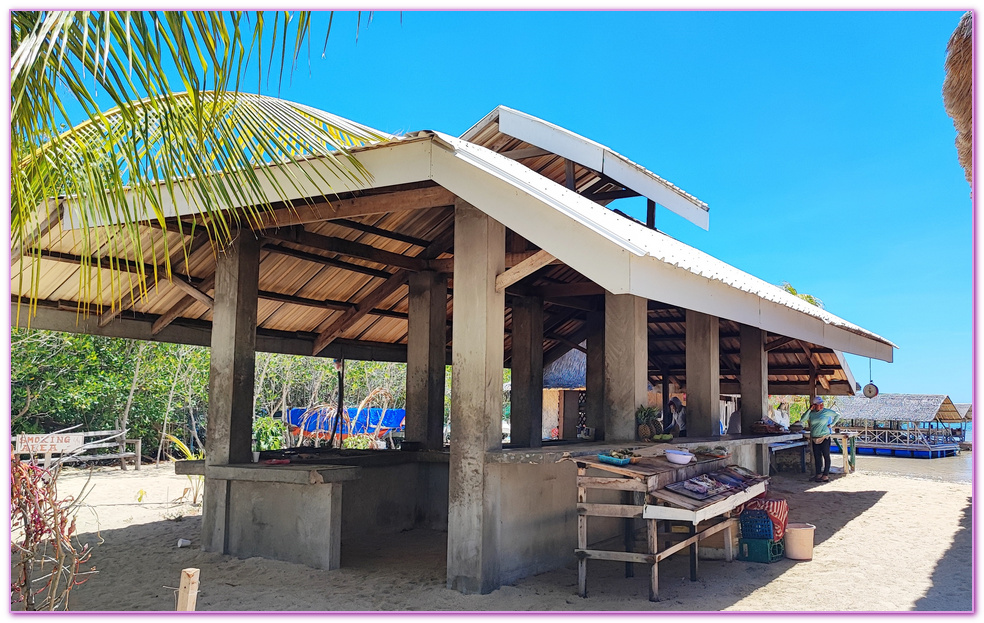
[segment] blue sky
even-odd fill
[[[263,86],[262,92],[311,105],[392,133],[434,128],[457,136],[501,103],[531,114],[605,144],[710,204],[710,231],[704,231],[663,209],[657,212],[657,227],[683,241],[771,283],[787,282],[821,299],[829,311],[889,339],[900,347],[892,364],[873,361],[870,377],[883,392],[948,394],[954,402],[970,402],[972,387],[972,211],[970,188],[957,161],[952,121],[945,114],[941,95],[946,45],[963,12],[422,12],[378,12],[356,32],[356,14],[336,14],[324,59],[320,55],[327,18],[319,15],[310,58],[302,61],[288,84]],[[645,200],[627,199],[612,205],[644,220]],[[869,359],[848,356],[856,380],[869,381]]]
[[[337,14],[324,60],[317,52],[280,91],[281,97],[303,102],[390,132],[434,129],[458,135],[499,104],[519,109],[601,142],[663,176],[710,204],[710,231],[704,231],[665,210],[658,210],[656,226],[677,238],[771,283],[790,282],[798,289],[821,298],[829,311],[894,341],[899,347],[893,364],[873,361],[870,376],[883,392],[948,394],[956,403],[972,400],[972,221],[970,188],[957,161],[952,122],[944,111],[941,94],[946,44],[962,12],[409,12],[377,12],[355,41],[355,15]],[[869,381],[869,359],[848,356],[856,380]],[[613,205],[644,219],[644,200],[621,200]]]

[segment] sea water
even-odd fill
[[[882,473],[947,482],[971,482],[973,477],[973,453],[969,451],[962,451],[956,456],[933,458],[916,458],[862,455],[858,455],[856,465],[858,473]]]

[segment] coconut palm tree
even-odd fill
[[[136,223],[165,225],[168,198],[180,198],[198,210],[214,244],[226,243],[238,222],[269,206],[260,185],[274,180],[268,168],[255,165],[278,163],[295,185],[315,176],[330,187],[332,180],[367,176],[347,148],[387,138],[375,130],[311,108],[269,97],[239,92],[247,68],[260,84],[268,73],[280,79],[311,41],[312,12],[266,14],[237,12],[11,11],[11,234],[12,262],[37,262],[36,245],[54,223],[66,219],[83,232],[80,256],[89,262],[100,254],[119,256],[121,250],[154,265],[166,265],[173,251],[143,241]],[[84,121],[72,128],[68,110],[80,110]],[[299,161],[317,157],[320,168],[300,168]],[[244,212],[224,212],[235,205],[255,206]],[[291,189],[273,185],[285,201]]]

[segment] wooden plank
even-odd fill
[[[578,549],[587,549],[587,516],[579,514],[577,520],[577,531]],[[587,559],[578,559],[578,594],[582,597],[586,597],[587,592],[586,569]],[[577,490],[578,504],[582,504],[586,503],[586,488],[579,486]],[[585,477],[586,469],[579,466],[577,471],[579,481]]]
[[[539,157],[550,155],[556,155],[552,152],[538,147],[530,147],[526,148],[516,149],[499,153],[504,156],[511,159],[516,160],[528,158]]]
[[[390,239],[415,245],[415,246],[426,247],[431,241],[374,226],[364,223],[347,219],[332,219],[332,225],[338,225],[376,235]]]
[[[604,294],[605,291],[603,287],[593,282],[579,282],[577,283],[548,285],[534,288],[536,294],[545,298],[556,297],[571,297]]]
[[[642,517],[644,507],[620,504],[603,504],[580,503],[576,505],[578,514],[593,516],[627,518]]]
[[[645,484],[637,480],[622,478],[590,477],[578,477],[578,487],[604,489],[624,491],[633,491],[646,492],[647,489]]]
[[[606,560],[629,563],[652,564],[656,561],[656,556],[652,554],[604,550],[584,549],[575,549],[575,555],[579,560],[584,559]]]
[[[505,253],[505,264],[506,268],[512,268],[541,252],[539,251],[519,251]],[[428,260],[428,269],[444,273],[452,273],[454,266],[454,257]],[[562,265],[563,261],[555,258],[549,262],[549,265]],[[537,294],[531,290],[528,292],[516,292],[521,295],[532,296]]]
[[[312,355],[316,356],[322,351],[346,329],[367,314],[381,302],[387,298],[406,283],[409,277],[409,272],[401,269],[361,300],[355,308],[348,310],[338,319],[321,332],[315,340]],[[449,227],[441,234],[426,248],[415,257],[422,259],[432,259],[446,251],[453,241],[453,228]]]
[[[543,250],[541,250],[513,267],[500,274],[496,277],[495,288],[496,292],[503,292],[506,288],[554,261],[554,256]]]
[[[773,340],[765,344],[764,349],[767,353],[785,345],[796,340],[794,339],[796,338],[782,337]]]
[[[658,555],[659,551],[659,540],[658,521],[654,520],[647,520],[647,539],[648,551],[654,555]],[[650,601],[658,601],[658,591],[659,587],[658,576],[658,564],[653,562],[650,572],[650,593],[649,597]]]
[[[263,212],[256,217],[257,224],[256,229],[264,229],[355,217],[376,214],[425,209],[453,205],[455,197],[453,193],[439,186],[362,196],[346,199],[337,199],[331,203],[325,202],[278,209],[271,212]]]
[[[59,224],[63,216],[65,208],[65,200],[58,200],[54,206],[55,199],[51,198],[46,200],[48,213],[47,218],[43,219],[43,222],[39,222],[34,231],[30,232],[30,225],[28,225],[28,235],[19,246],[12,247],[11,252],[11,265],[19,261],[25,250],[29,249],[33,246],[52,229],[55,225]]]
[[[349,271],[381,278],[387,278],[391,273],[385,270],[360,265],[334,258],[327,257],[317,254],[282,246],[267,238],[262,238],[261,243],[266,251],[299,259],[325,266],[329,266]]]
[[[178,318],[182,313],[195,304],[196,300],[193,296],[186,296],[168,310],[153,323],[151,330],[151,335],[156,335]],[[203,291],[208,291],[214,287],[215,277],[214,273],[199,283],[199,289]]]
[[[662,552],[655,555],[654,557],[657,563],[664,560],[675,553],[693,545],[721,531],[730,528],[734,528],[737,524],[737,519],[729,518],[724,521],[673,545]]]
[[[649,505],[644,507],[643,516],[648,519],[661,519],[689,521],[695,524],[722,514],[765,492],[768,479],[763,479],[743,491],[730,495],[723,499],[717,500],[712,499],[711,503],[697,508],[676,507]],[[672,497],[673,503],[688,504],[683,498],[686,496],[680,496],[668,491],[660,491],[652,495],[668,501]]]
[[[409,270],[421,271],[427,269],[427,263],[425,259],[400,254],[375,248],[369,245],[340,238],[320,235],[300,229],[293,229],[284,231],[268,232],[264,235],[264,239],[306,247],[318,251],[324,251],[357,258],[388,266],[393,266]]]
[[[190,282],[187,277],[182,275],[172,274],[171,283],[179,289],[183,291],[194,299],[203,304],[210,310],[214,307],[214,300],[204,292]]]
[[[196,609],[199,584],[200,570],[196,568],[186,568],[181,571],[181,577],[178,591],[176,611],[195,611]]]

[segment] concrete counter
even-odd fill
[[[605,441],[547,445],[540,448],[507,448],[500,451],[488,453],[486,463],[525,464],[544,464],[555,463],[565,458],[594,455],[614,449],[623,448],[635,449],[656,447],[693,449],[702,446],[724,446],[733,452],[743,446],[754,446],[803,439],[802,432],[770,435],[727,435],[703,438],[689,437],[676,439],[668,443],[656,443],[637,441]]]

